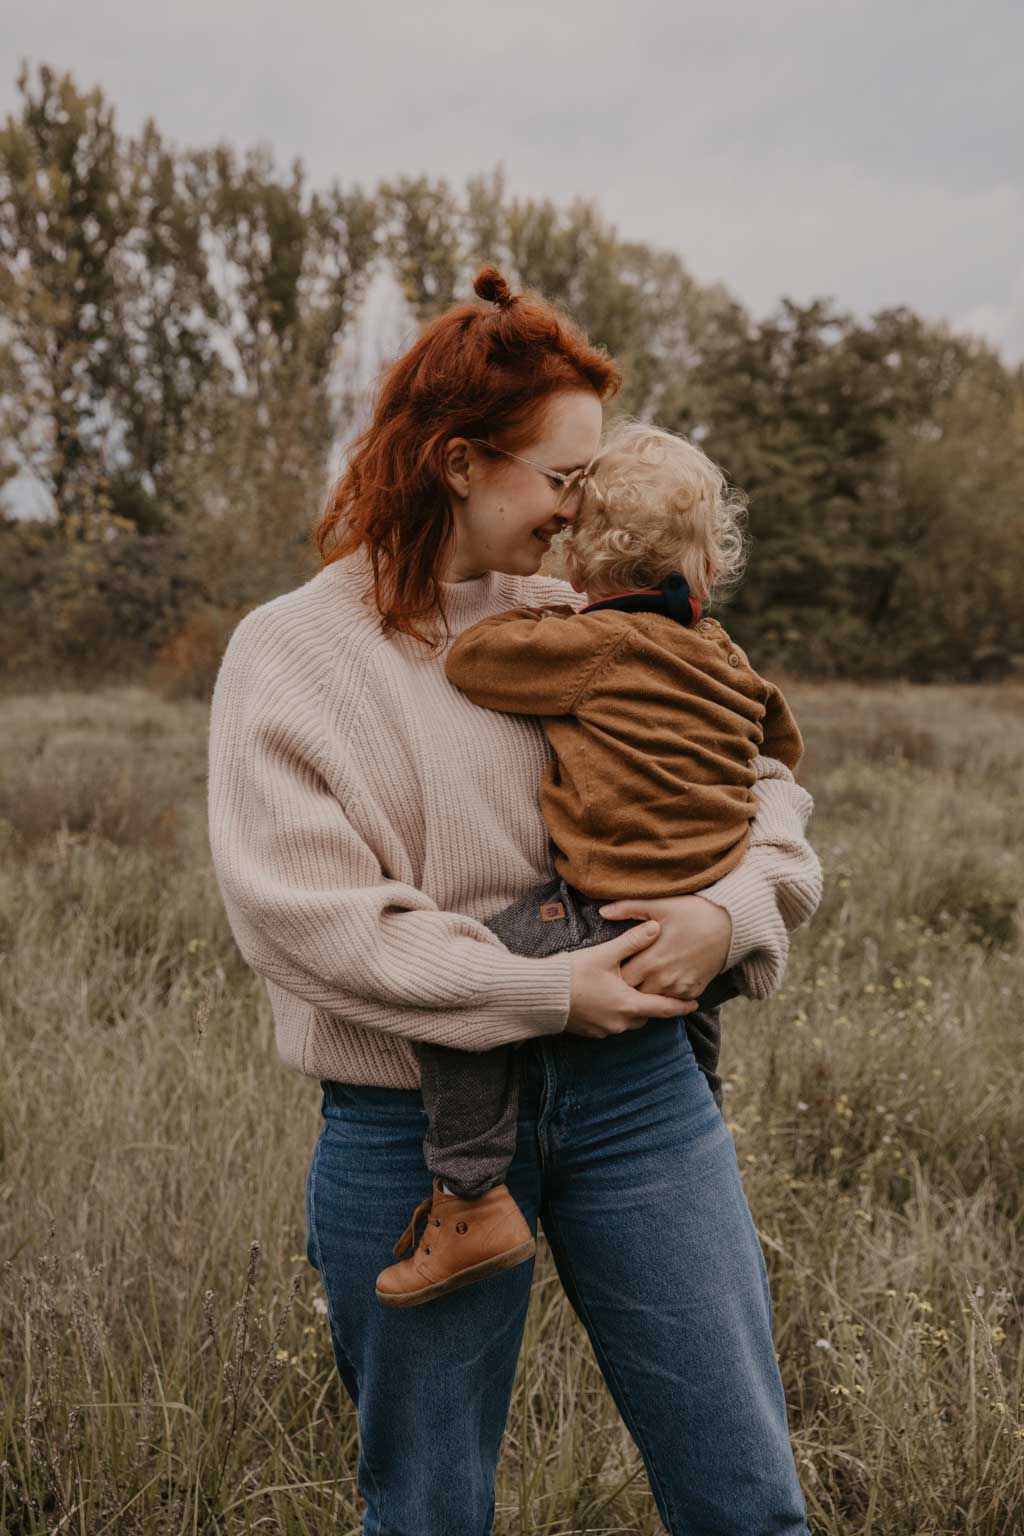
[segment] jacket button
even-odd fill
[[[740,665],[740,657],[735,651],[728,656],[729,664],[734,667]]]

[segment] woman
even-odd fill
[[[768,1279],[728,1130],[694,1057],[684,1020],[710,979],[730,966],[777,985],[791,930],[820,899],[820,868],[802,836],[811,801],[781,764],[758,758],[758,812],[743,862],[700,896],[614,902],[605,916],[657,920],[587,949],[535,958],[511,953],[483,921],[554,873],[537,793],[549,754],[536,719],[479,709],[446,680],[443,657],[452,638],[484,615],[518,605],[587,601],[567,584],[538,573],[552,535],[574,515],[564,479],[594,456],[602,428],[602,403],[620,383],[616,364],[543,300],[510,293],[497,272],[483,268],[474,287],[493,307],[457,305],[434,321],[385,374],[370,425],[355,445],[317,533],[325,566],[311,581],[249,613],[231,637],[217,681],[210,720],[210,836],[218,879],[239,949],[268,985],[281,1060],[321,1083],[323,1123],[306,1180],[307,1254],[324,1281],[335,1361],[360,1418],[359,1488],[367,1504],[364,1532],[390,1536],[478,1536],[491,1530],[496,1466],[529,1296],[533,1260],[422,1308],[383,1308],[373,1282],[423,1193],[425,1118],[412,1040],[476,1050],[521,1041],[518,1144],[507,1182],[532,1229],[540,1219],[564,1288],[588,1333],[609,1389],[641,1452],[664,1526],[675,1533],[807,1533],[772,1340]]]

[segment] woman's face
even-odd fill
[[[520,575],[536,574],[546,553],[549,536],[574,519],[575,511],[571,503],[559,508],[559,486],[531,465],[503,455],[495,456],[466,438],[452,438],[447,446],[445,463],[455,527],[455,544],[440,579],[455,582],[479,576],[491,570]],[[568,473],[587,464],[598,450],[603,418],[601,402],[593,391],[583,390],[558,394],[550,400],[542,422],[541,435],[515,452],[547,469]]]

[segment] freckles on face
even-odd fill
[[[544,508],[538,509],[534,504],[534,499],[531,495],[532,487],[526,487],[522,500],[514,499],[511,503],[499,502],[494,512],[494,532],[499,542],[506,543],[510,540],[516,544],[529,537],[535,527],[544,522]]]

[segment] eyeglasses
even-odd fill
[[[575,492],[579,490],[586,471],[582,469],[577,469],[567,473],[560,472],[542,465],[532,460],[513,453],[481,439],[471,437],[466,440],[486,447],[496,453],[500,453],[529,465],[555,485],[559,492],[559,505],[566,505]]]

